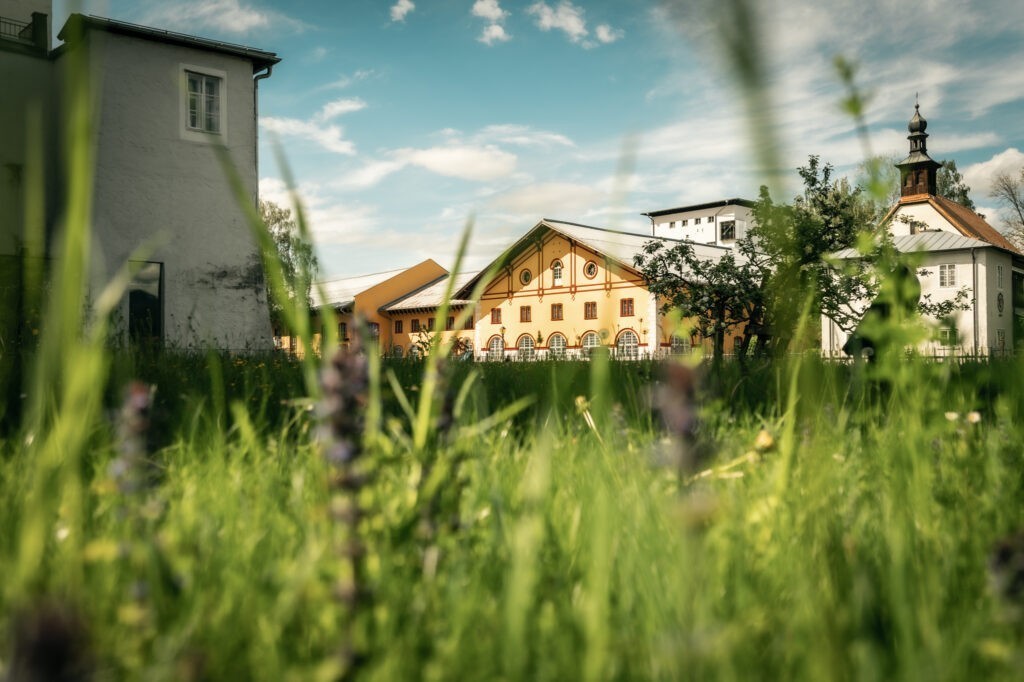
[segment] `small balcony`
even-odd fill
[[[48,47],[48,16],[41,13],[33,13],[31,22],[20,21],[5,17],[0,17],[0,41],[5,41],[45,51]]]

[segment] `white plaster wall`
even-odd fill
[[[904,205],[899,206],[894,214],[890,224],[890,231],[893,236],[903,236],[911,234],[909,224],[900,219],[901,217],[924,223],[932,230],[940,230],[960,234],[958,230],[952,225],[927,202]]]
[[[1012,259],[1010,255],[996,249],[984,249],[977,251],[979,261],[979,310],[984,330],[983,343],[995,353],[1013,350],[1015,342],[1013,335],[1012,268]],[[1001,329],[1005,332],[1005,347],[1000,349],[997,332]],[[1003,293],[1004,307],[1001,314],[998,309],[998,294]],[[999,288],[998,275],[998,268],[1001,264],[1003,271],[1003,285]]]
[[[158,247],[145,259],[164,263],[164,314],[165,342],[172,347],[209,346],[236,350],[272,348],[270,325],[258,254],[240,206],[231,191],[212,144],[181,139],[181,73],[183,63],[223,71],[226,77],[221,104],[227,110],[226,136],[210,135],[212,143],[224,142],[246,191],[246,201],[256,202],[257,181],[252,63],[223,54],[93,31],[90,51],[100,80],[97,84],[98,108],[93,216],[97,250],[104,258],[94,267],[94,288],[106,281],[138,248],[155,239]]]
[[[693,241],[697,243],[733,246],[733,241],[720,242],[718,239],[720,222],[731,220],[736,221],[736,237],[741,238],[752,223],[751,209],[738,205],[723,206],[658,216],[654,219],[654,237]],[[696,218],[701,218],[701,225],[693,224]],[[680,226],[680,220],[687,220],[687,226]],[[674,223],[676,227],[669,227]],[[713,222],[708,221],[713,218]]]

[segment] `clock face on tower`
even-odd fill
[[[1001,291],[997,296],[997,309],[1000,314],[1004,311],[1005,300],[1004,299],[1004,295]]]

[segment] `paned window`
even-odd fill
[[[433,331],[435,328],[435,317],[431,317],[427,319],[427,331]]]
[[[521,360],[532,360],[535,356],[535,341],[533,337],[527,334],[520,337],[517,345],[519,358]]]
[[[620,316],[625,317],[630,317],[634,315],[634,298],[626,298],[620,300]]]
[[[347,323],[345,322],[339,322],[338,325],[338,337],[339,341],[348,341],[349,337],[348,338]]]
[[[530,306],[520,306],[520,322],[527,323],[532,321],[531,319],[532,315]]]
[[[474,315],[469,315],[466,320],[464,324],[464,330],[472,330],[474,327]]]
[[[488,344],[487,359],[493,361],[499,360],[503,359],[504,353],[504,340],[499,336],[495,336],[490,339]]]
[[[632,330],[625,330],[619,337],[616,350],[619,357],[632,358],[638,357],[638,337]]]
[[[491,324],[501,324],[501,308],[491,308]]]
[[[701,224],[701,220],[703,220],[699,217],[698,217],[694,219],[694,224],[697,225]]]
[[[674,355],[682,355],[692,353],[692,344],[689,336],[672,335],[670,339],[670,352]]]
[[[524,285],[529,284],[532,280],[532,272],[528,269],[523,269],[520,274],[520,282]]]
[[[588,278],[592,279],[597,276],[598,272],[598,268],[596,263],[592,261],[588,261],[584,266],[584,275]]]
[[[399,334],[403,333],[404,325],[402,320],[396,320],[394,324],[394,333]]]
[[[721,241],[735,240],[736,236],[735,221],[723,221],[720,223],[721,235]]]
[[[563,320],[563,304],[559,303],[554,303],[556,304],[551,304],[551,321],[559,321]]]
[[[561,261],[556,260],[552,265],[553,286],[561,286],[563,278],[563,266]]]
[[[210,133],[220,133],[220,113],[221,79],[213,76],[192,72],[186,72],[187,76],[188,98],[188,129]]]
[[[584,315],[585,319],[597,319],[597,302],[584,302]]]
[[[683,219],[681,220],[680,221],[680,226],[683,227],[687,226],[688,224],[688,219]]]
[[[394,345],[392,349],[392,357],[400,359],[403,357],[403,347],[400,345]]]
[[[955,264],[941,264],[939,267],[939,283],[940,287],[952,287],[956,286],[956,268]]]
[[[454,316],[448,316],[446,322],[446,331],[450,331],[454,329],[455,320]]]
[[[583,353],[586,357],[590,354],[594,348],[600,347],[601,344],[599,335],[595,332],[589,332],[583,336],[581,344]]]
[[[954,347],[959,345],[958,333],[955,328],[944,327],[939,329],[939,342],[944,347]]]
[[[411,332],[416,333],[420,331],[420,319],[411,319]]]
[[[559,359],[566,357],[566,338],[560,334],[556,333],[549,336],[548,341],[549,353],[552,358]]]

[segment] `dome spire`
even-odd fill
[[[915,92],[914,113],[908,124],[909,156],[897,165],[901,173],[901,193],[903,197],[921,194],[935,194],[937,185],[936,178],[936,171],[941,166],[928,156],[926,142],[928,136],[926,132],[927,122],[920,114],[918,97]]]

